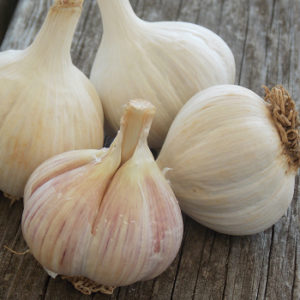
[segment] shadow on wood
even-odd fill
[[[11,18],[17,4],[18,0],[0,0],[0,45],[3,39],[10,22]]]

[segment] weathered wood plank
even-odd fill
[[[168,270],[156,279],[116,290],[114,296],[94,295],[93,299],[232,299],[300,299],[300,204],[297,180],[295,197],[292,205],[287,214],[272,228],[263,233],[248,237],[232,237],[219,234],[207,229],[187,217],[185,223],[185,234],[181,252]],[[178,20],[192,22],[206,26],[221,35],[231,47],[236,58],[237,68],[236,81],[262,95],[261,84],[284,83],[296,99],[300,92],[300,25],[298,21],[300,16],[300,0],[259,1],[209,0],[136,0],[131,1],[139,16],[151,21],[162,20]],[[74,290],[70,284],[58,279],[50,279],[30,255],[24,256],[16,256],[3,249],[4,244],[21,251],[27,248],[21,236],[20,225],[22,204],[18,203],[10,208],[8,201],[2,197],[0,203],[0,299],[91,299]],[[20,0],[16,12],[3,43],[1,49],[17,48],[22,49],[30,43],[40,27],[50,4],[51,0]],[[72,49],[73,61],[88,75],[102,34],[101,20],[95,0],[86,0],[83,13],[76,32]],[[300,108],[300,100],[296,103]]]
[[[2,41],[8,27],[10,20],[15,8],[18,1],[19,0],[9,0],[11,1],[4,0],[0,0],[0,45]]]
[[[23,208],[22,203],[20,202],[11,207],[10,202],[1,195],[0,202],[0,231],[1,235],[0,244],[0,299],[21,299],[20,295],[26,299],[37,299],[43,292],[44,287],[48,280],[48,277],[40,266],[30,255],[22,256],[14,255],[2,247],[6,245],[13,249],[17,249],[21,251],[26,250],[26,245],[22,237],[20,225],[21,216]]]
[[[293,30],[294,23],[292,21],[299,9],[299,1],[251,1],[248,24],[247,37],[245,44],[245,49],[243,57],[241,77],[240,83],[252,89],[256,92],[261,93],[261,85],[266,84],[271,86],[281,82],[290,89],[293,96],[298,95],[299,91],[291,88],[289,70],[293,67],[290,59],[293,57],[292,49],[292,45],[295,41],[295,36]],[[253,277],[255,281],[254,285],[250,287],[249,280],[251,274],[246,274],[243,283],[239,282],[236,286],[238,290],[232,288],[227,290],[228,293],[233,290],[232,297],[243,297],[251,295],[255,296],[259,299],[291,299],[293,291],[293,280],[295,276],[295,251],[299,251],[296,245],[296,241],[299,240],[299,219],[298,208],[299,202],[294,201],[292,207],[284,218],[271,229],[261,235],[257,245],[261,245],[263,261],[259,261],[259,256],[251,251],[251,258],[256,260],[243,265],[247,273],[252,263],[256,271],[261,263],[261,274],[258,273]],[[299,67],[295,77],[299,77]],[[249,262],[249,255],[247,259]]]

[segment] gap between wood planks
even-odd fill
[[[10,22],[13,14],[17,5],[18,1],[19,0],[0,0],[0,46],[4,37]]]

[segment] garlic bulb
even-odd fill
[[[298,114],[293,101],[286,90],[279,86],[274,88],[270,91],[266,89],[265,101],[251,91],[242,87],[230,85],[222,85],[209,88],[193,97],[181,110],[172,125],[157,161],[161,169],[170,168],[167,176],[183,210],[195,220],[219,232],[236,235],[254,234],[266,229],[275,223],[284,215],[293,197],[295,177],[299,164],[299,147]]]
[[[218,36],[206,28],[193,24],[181,22],[160,22],[152,23],[143,21],[136,16],[131,8],[129,0],[98,0],[102,16],[104,29],[103,38],[92,69],[91,78],[101,98],[106,119],[113,130],[117,131],[122,110],[122,105],[127,103],[127,99],[138,98],[147,99],[158,108],[150,134],[149,145],[154,148],[161,147],[170,125],[183,104],[199,91],[208,87],[218,84],[233,84],[235,76],[235,63],[232,53],[224,41]]]
[[[74,31],[81,12],[82,0],[56,0],[54,5],[50,10],[43,26],[32,45],[24,50],[12,50],[0,53],[0,137],[0,189],[14,198],[22,197],[25,184],[31,174],[37,166],[50,157],[68,150],[102,147],[103,133],[103,110],[97,92],[83,73],[72,64],[70,53],[70,48]]]
[[[176,199],[169,185],[156,164],[147,144],[147,138],[154,113],[154,108],[148,101],[130,101],[124,113],[119,134],[109,149],[95,150],[80,150],[68,152],[57,156],[45,162],[32,174],[25,188],[24,207],[22,226],[24,237],[34,257],[50,272],[69,276],[76,287],[86,293],[91,293],[90,287],[99,284],[110,286],[121,286],[155,277],[164,271],[171,263],[175,257],[181,244],[183,227],[181,212]]]

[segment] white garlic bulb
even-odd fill
[[[136,100],[128,103],[121,124],[121,130],[110,148],[99,150],[80,150],[68,152],[57,156],[45,162],[32,174],[25,188],[24,207],[22,226],[24,237],[33,255],[49,272],[68,276],[77,288],[87,294],[91,293],[90,287],[100,284],[111,286],[121,286],[156,277],[170,265],[179,250],[182,238],[183,226],[180,208],[172,190],[157,165],[147,145],[147,138],[154,113],[154,108],[149,102]]]
[[[91,78],[101,98],[106,119],[113,130],[117,131],[122,110],[122,105],[126,104],[127,99],[138,98],[147,99],[158,109],[154,120],[149,139],[149,145],[153,148],[160,148],[164,140],[172,121],[184,103],[199,91],[216,84],[233,84],[235,76],[235,63],[232,53],[224,41],[214,33],[203,27],[188,23],[180,22],[158,22],[152,23],[143,21],[136,16],[131,8],[129,0],[98,0],[102,16],[104,29],[103,37],[91,73]]]
[[[103,112],[98,94],[86,76],[71,63],[70,48],[74,31],[81,12],[82,0],[56,0],[34,42],[26,50],[12,50],[0,53],[0,167],[0,189],[14,198],[22,197],[25,184],[31,174],[37,166],[50,157],[68,150],[101,147],[103,139]]]
[[[273,88],[270,92],[267,88],[265,101],[253,92],[245,88],[231,85],[222,85],[209,88],[193,97],[181,110],[172,125],[157,162],[161,169],[170,168],[167,176],[184,212],[199,222],[219,232],[236,235],[244,235],[257,233],[266,229],[279,220],[285,213],[293,197],[295,177],[299,164],[299,147],[298,114],[293,101],[285,90],[280,86]]]

